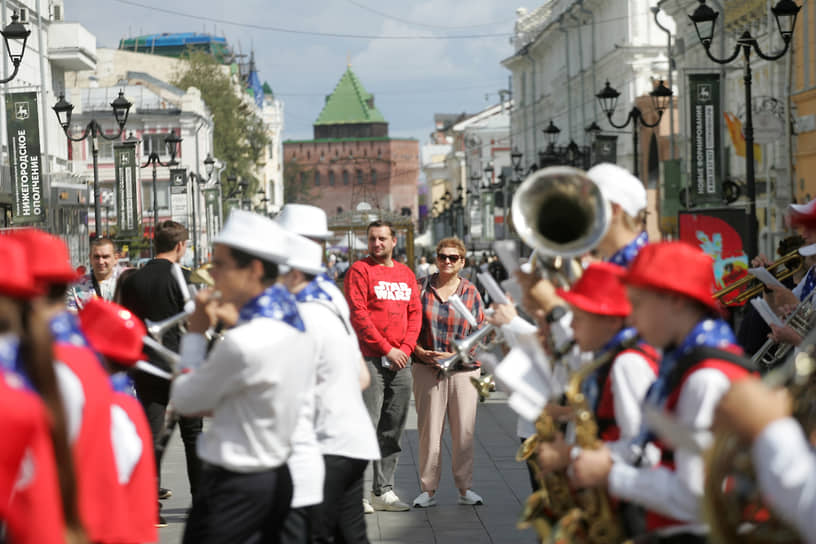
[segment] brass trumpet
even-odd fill
[[[749,274],[713,294],[714,298],[721,299],[726,295],[743,288],[746,288],[726,304],[740,304],[748,300],[761,293],[765,287],[763,283],[755,278],[754,276]],[[787,254],[770,264],[766,269],[770,272],[779,280],[787,279],[803,269],[804,263],[804,257],[798,253],[798,249]]]

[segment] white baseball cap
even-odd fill
[[[306,237],[324,240],[330,238],[332,234],[327,227],[327,217],[325,212],[320,208],[312,205],[296,204],[285,204],[276,218],[276,221],[286,230]]]
[[[634,218],[647,207],[647,194],[643,183],[624,168],[610,163],[601,163],[588,170],[587,175],[600,189],[604,197],[611,203],[617,204],[629,215]]]
[[[274,221],[264,216],[244,210],[235,209],[230,214],[221,232],[214,238],[213,243],[220,244],[242,251],[266,261],[282,264],[286,264],[287,260],[286,251],[287,232]]]

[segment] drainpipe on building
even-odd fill
[[[41,136],[42,145],[41,152],[44,156],[41,162],[44,184],[43,192],[46,196],[48,204],[53,207],[54,203],[50,202],[51,196],[51,177],[50,160],[51,156],[49,152],[48,137],[48,123],[45,114],[41,120],[42,127]],[[43,105],[48,104],[47,99],[45,56],[44,48],[43,25],[45,18],[42,13],[41,8],[41,0],[37,0],[36,5],[38,20],[38,53],[41,82],[40,84],[41,96],[40,100]]]
[[[597,63],[596,38],[596,24],[594,14],[592,11],[587,9],[584,5],[584,0],[578,0],[577,5],[580,12],[590,17],[591,23],[591,33],[592,77],[592,89],[594,94],[598,89],[596,77]],[[591,100],[593,107],[593,121],[598,122],[597,100]]]
[[[572,100],[570,67],[569,44],[569,33],[564,21],[564,16],[563,14],[559,16],[559,29],[564,35],[564,45],[566,69],[568,108],[568,134],[571,141],[572,138],[572,126],[573,122],[572,111]]]
[[[525,48],[524,54],[531,66],[531,92],[532,122],[532,152],[529,156],[533,154],[534,158],[537,150],[537,106],[536,83],[536,64],[529,52],[529,48]],[[526,155],[528,150],[525,150]]]
[[[786,150],[786,166],[789,183],[789,196],[790,200],[785,204],[790,204],[796,200],[796,187],[793,167],[794,163],[793,150],[792,115],[792,102],[791,95],[792,89],[793,67],[792,61],[794,53],[793,49],[796,42],[792,40],[790,44],[791,50],[785,57],[785,68],[786,72],[785,83],[785,128],[787,149]]]
[[[583,22],[580,18],[570,11],[569,15],[577,24],[578,47],[579,65],[581,92],[580,100],[581,116],[581,126],[584,128],[588,126],[585,110],[586,95],[585,86],[585,76],[583,56],[582,35],[582,26]],[[582,135],[582,142],[585,146],[587,134],[585,130],[579,131]]]

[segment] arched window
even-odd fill
[[[372,185],[376,185],[377,181],[377,171],[373,169],[372,168],[370,175],[371,183]]]
[[[329,186],[334,186],[335,184],[335,175],[334,171],[329,171]]]
[[[356,181],[357,185],[361,185],[364,183],[364,179],[363,171],[359,169],[356,172]]]
[[[343,185],[347,186],[348,184],[349,186],[349,174],[347,170],[344,170],[342,173],[342,177]]]
[[[320,172],[316,170],[315,169],[314,176],[314,185],[316,186],[320,186],[321,181],[320,176]]]

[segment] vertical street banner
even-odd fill
[[[115,175],[115,210],[117,221],[117,236],[137,236],[140,232],[140,222],[138,202],[137,167],[135,143],[120,143],[113,146]]]
[[[170,201],[171,219],[189,228],[188,219],[187,177],[186,169],[182,168],[174,168],[170,170]]]
[[[40,175],[40,143],[37,92],[22,92],[20,93],[10,93],[6,95],[6,110],[9,158],[14,193],[13,224],[37,224],[45,221],[45,204],[43,200],[43,187]]]
[[[206,216],[206,231],[211,238],[221,231],[220,224],[221,218],[219,217],[218,194],[219,193],[218,188],[209,188],[203,190],[205,203]]]
[[[721,205],[723,201],[722,190],[722,181],[720,177],[720,142],[721,138],[720,123],[721,112],[719,99],[720,93],[720,79],[719,74],[704,73],[706,74],[690,74],[688,89],[691,135],[691,164],[690,173],[692,194],[699,205]]]
[[[593,144],[594,150],[594,164],[604,163],[603,162],[615,164],[617,163],[617,136],[613,135],[598,135]]]
[[[482,240],[487,241],[493,241],[496,237],[495,220],[494,213],[495,215],[494,193],[490,191],[483,191],[482,196]]]

